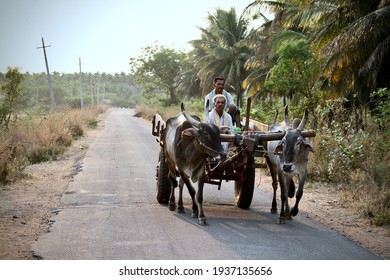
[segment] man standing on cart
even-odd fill
[[[213,84],[214,88],[205,98],[205,107],[208,111],[209,113],[214,107],[214,105],[213,100],[214,96],[219,94],[224,96],[226,100],[224,107],[225,111],[229,105],[234,103],[233,99],[231,94],[225,90],[224,91],[225,79],[223,78],[218,77],[214,79]]]

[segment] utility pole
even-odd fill
[[[91,106],[94,107],[94,96],[93,81],[93,77],[91,72],[90,74],[90,89],[91,99],[92,101]]]
[[[96,88],[96,96],[97,104],[99,107],[100,103],[100,99],[99,101],[100,95],[100,81],[99,79],[96,83],[97,87]]]
[[[51,106],[54,111],[58,111],[58,109],[55,100],[53,90],[51,75],[49,70],[48,61],[46,53],[46,47],[51,47],[50,45],[46,46],[45,47],[43,36],[42,39],[42,47],[37,47],[37,49],[42,48],[43,48],[44,55],[46,67],[48,82],[49,86],[50,98],[51,102]]]
[[[79,62],[80,76],[80,98],[81,106],[81,110],[83,110],[83,81],[82,77],[81,64],[81,58],[79,58]]]

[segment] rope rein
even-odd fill
[[[213,152],[217,154],[221,153],[220,152],[213,149],[205,145],[198,137],[197,135],[196,138],[196,139],[199,145],[201,146],[205,149],[209,151]]]

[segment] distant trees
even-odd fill
[[[138,101],[141,90],[137,87],[133,78],[131,75],[123,73],[110,74],[96,72],[98,73],[82,73],[83,77],[84,106],[93,106],[105,103],[109,103],[115,106],[122,106],[126,107],[135,105]],[[54,93],[56,101],[60,107],[68,106],[74,108],[80,108],[80,78],[79,73],[65,73],[53,72],[52,75]],[[49,91],[47,84],[45,73],[25,73],[23,84],[23,104],[27,107],[34,108],[40,108],[46,111],[50,109]]]

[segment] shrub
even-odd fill
[[[344,198],[357,212],[371,219],[374,224],[381,226],[386,225],[390,225],[390,174],[388,171],[390,168],[390,144],[388,141],[390,133],[379,129],[387,124],[383,122],[371,122],[370,126],[366,127],[366,131],[356,131],[348,121],[337,123],[332,120],[329,126],[324,121],[322,129],[318,131],[313,143],[315,152],[309,159],[309,164],[308,169],[310,178],[334,183],[341,184],[346,191]],[[346,115],[343,120],[347,120]]]
[[[349,123],[345,123],[343,129],[337,123],[333,123],[332,129],[326,128],[317,134],[314,140],[314,144],[315,154],[309,158],[311,159],[309,165],[311,170],[317,179],[335,182],[345,182],[350,180],[353,173],[350,171],[359,168],[364,156],[363,142],[367,136],[362,132],[356,134]]]
[[[73,137],[75,138],[80,137],[84,135],[84,122],[82,118],[82,112],[79,110],[68,110],[66,114],[65,125],[70,131]]]
[[[11,152],[9,148],[9,144],[8,141],[4,135],[5,134],[0,134],[0,182],[5,180],[7,178],[9,171],[9,164],[11,161]]]
[[[63,115],[59,113],[49,114],[49,117],[27,119],[15,125],[8,135],[9,138],[13,146],[12,150],[14,150],[16,158],[21,158],[25,157],[29,163],[36,163],[56,159],[58,155],[62,154],[66,147],[68,147],[72,142],[72,135],[68,127],[65,126],[65,119]]]
[[[68,110],[56,113],[51,113],[44,117],[34,116],[26,117],[13,124],[8,131],[2,131],[0,134],[0,182],[4,182],[13,178],[23,171],[27,165],[44,161],[54,160],[66,150],[72,143],[73,139],[82,136],[85,130],[85,126],[96,127],[98,122],[96,119],[99,114],[105,111],[108,107],[97,108],[89,108],[82,111],[78,110]]]

